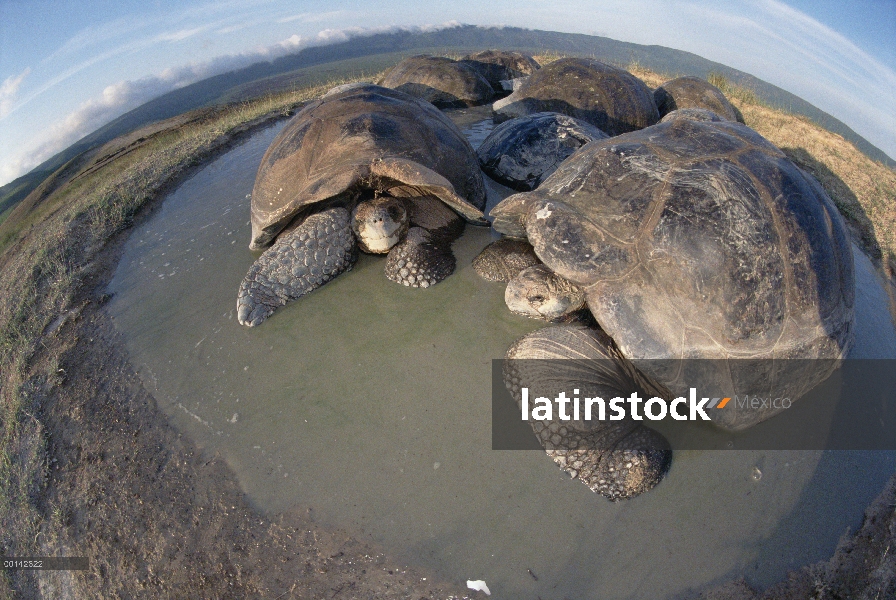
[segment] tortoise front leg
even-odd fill
[[[452,274],[456,266],[456,260],[450,248],[450,244],[437,239],[428,231],[420,227],[413,227],[408,230],[406,238],[390,250],[385,266],[385,273],[388,279],[405,286],[426,288],[436,284]]]
[[[602,331],[581,326],[553,326],[528,334],[513,344],[507,353],[504,365],[504,382],[516,401],[521,403],[521,388],[528,387],[531,399],[539,395],[553,399],[561,390],[568,395],[578,388],[582,398],[586,395],[601,397],[608,401],[615,396],[624,397],[636,391],[647,398],[655,394],[652,387],[617,350],[611,338]],[[565,471],[585,484],[593,491],[615,501],[635,496],[650,490],[662,479],[671,464],[672,452],[667,440],[657,432],[628,417],[622,420],[586,422],[582,415],[579,420],[529,420],[537,436],[549,456]]]
[[[350,269],[357,257],[356,243],[350,227],[350,215],[346,209],[337,207],[309,216],[299,225],[280,233],[274,244],[261,255],[251,267],[242,282],[238,294],[237,306],[239,323],[250,327],[259,325],[279,307],[314,290],[346,270]]]

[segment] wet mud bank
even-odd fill
[[[44,505],[54,512],[46,515],[44,546],[48,555],[87,555],[91,568],[85,572],[32,572],[20,587],[24,597],[130,597],[167,592],[171,597],[326,597],[443,598],[464,590],[433,582],[433,575],[389,559],[380,549],[337,529],[321,527],[306,510],[292,509],[270,518],[250,507],[230,468],[216,454],[202,452],[191,440],[172,427],[131,366],[121,340],[103,307],[108,298],[103,292],[121,252],[121,239],[106,251],[86,289],[93,290],[80,299],[63,323],[44,340],[44,345],[61,356],[56,386],[46,392],[41,416],[48,440],[49,477]]]
[[[177,429],[228,463],[251,504],[270,517],[296,506],[311,507],[316,521],[330,527],[346,527],[365,540],[384,546],[392,556],[433,570],[448,581],[485,578],[494,592],[532,598],[552,593],[576,598],[666,594],[676,598],[743,574],[751,585],[766,588],[802,565],[829,557],[844,530],[860,526],[862,512],[894,471],[892,455],[765,452],[679,453],[667,479],[649,495],[614,505],[563,477],[541,453],[490,452],[488,415],[490,360],[501,357],[511,341],[542,324],[509,314],[503,302],[503,286],[480,281],[469,269],[470,259],[492,238],[489,231],[470,227],[454,247],[459,260],[457,273],[430,290],[408,290],[384,280],[381,260],[363,255],[353,270],[282,310],[258,329],[239,328],[234,319],[234,289],[254,257],[244,248],[249,228],[245,212],[257,162],[274,132],[269,132],[211,165],[169,197],[158,217],[135,229],[110,288],[117,295],[108,306],[141,379]],[[861,304],[856,357],[896,356],[896,337],[886,315],[886,299],[865,256],[857,256]],[[489,130],[476,110],[452,115],[474,143]],[[551,534],[535,540],[510,523],[522,523]],[[646,566],[634,581],[626,575],[635,563]],[[762,466],[762,481],[750,478],[757,465]],[[669,546],[681,550],[673,561],[666,556]]]
[[[43,521],[36,541],[42,554],[50,556],[87,556],[91,567],[86,571],[21,571],[8,573],[16,598],[183,597],[198,598],[259,597],[282,598],[323,597],[429,598],[466,597],[462,586],[437,581],[426,569],[410,569],[375,546],[337,528],[321,526],[307,509],[295,508],[270,517],[252,508],[231,469],[213,452],[203,452],[191,439],[174,428],[144,386],[106,309],[110,297],[107,290],[132,228],[110,239],[84,272],[68,311],[58,317],[42,335],[32,371],[48,375],[32,377],[26,390],[40,409],[33,417],[46,443],[46,478],[34,493]],[[266,119],[253,123],[223,143],[201,163],[181,174],[134,218],[134,227],[153,217],[168,193],[215,159],[238,146],[277,119]]]

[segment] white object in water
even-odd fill
[[[503,90],[512,92],[517,90],[530,78],[526,75],[525,77],[515,78],[507,80],[500,80],[500,84]]]
[[[467,585],[469,589],[477,591],[481,591],[490,596],[490,591],[486,584],[483,580],[468,580]]]

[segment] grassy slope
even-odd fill
[[[740,108],[747,124],[778,146],[796,163],[813,174],[821,183],[847,219],[859,232],[862,244],[871,257],[884,259],[892,275],[896,273],[896,172],[880,163],[873,161],[857,150],[855,146],[838,135],[827,132],[804,117],[783,114],[760,105],[748,105],[735,99],[734,103]]]
[[[293,111],[299,104],[324,92],[328,85],[233,105],[156,133],[137,145],[125,142],[112,149],[118,159],[87,162],[79,174],[51,191],[24,218],[25,227],[17,229],[22,237],[0,257],[0,345],[0,549],[0,555],[23,556],[43,554],[36,535],[44,519],[37,507],[47,473],[43,428],[40,422],[40,397],[58,381],[56,357],[40,355],[41,339],[67,318],[74,316],[72,302],[82,278],[90,271],[94,258],[117,232],[128,227],[133,216],[149,201],[163,194],[189,170],[225,148],[234,137]],[[0,585],[0,596],[13,597],[12,589]]]
[[[171,130],[202,122],[219,112],[211,109],[201,109],[148,125],[74,157],[51,174],[20,202],[7,212],[7,217],[0,224],[0,257],[10,245],[19,241],[32,226],[43,221],[61,206],[83,186],[96,184],[89,175],[114,160],[118,168],[139,156],[171,134]]]
[[[44,181],[49,176],[52,174],[52,170],[38,170],[31,172],[0,188],[0,224],[7,218],[13,208]]]
[[[172,129],[156,128],[145,136],[116,141],[83,161],[80,174],[48,192],[20,221],[15,243],[0,258],[0,292],[6,301],[0,304],[0,526],[0,554],[15,555],[41,554],[36,535],[46,514],[37,508],[46,475],[45,440],[40,418],[40,396],[58,381],[55,358],[40,351],[42,337],[74,312],[71,303],[81,281],[108,240],[129,225],[134,214],[149,201],[161,195],[193,167],[221,150],[234,135],[289,111],[303,101],[322,93],[324,86],[228,106],[224,109],[195,115]],[[896,265],[896,238],[894,231],[896,176],[890,169],[869,159],[841,137],[825,131],[808,120],[763,106],[748,90],[730,85],[726,91],[751,125],[816,174],[870,249],[878,248]],[[632,65],[633,72],[654,87],[669,78]],[[557,55],[541,55],[541,62],[548,62]],[[10,587],[0,593],[11,598]]]

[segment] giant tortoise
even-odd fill
[[[855,288],[851,248],[842,217],[817,181],[794,165],[780,150],[743,124],[678,118],[618,137],[595,141],[579,149],[534,191],[510,195],[491,211],[496,229],[509,236],[528,239],[540,259],[554,273],[584,288],[587,305],[606,337],[568,326],[548,327],[523,338],[508,351],[508,359],[611,358],[619,363],[632,388],[654,390],[659,397],[682,396],[694,385],[704,394],[764,396],[770,392],[796,399],[829,376],[852,346]],[[598,492],[610,476],[598,466],[609,450],[605,445],[583,452],[578,432],[571,443],[554,443],[556,461],[581,478],[581,470],[568,464],[572,459],[592,465],[585,483]],[[713,413],[713,423],[731,431],[749,427],[775,414],[781,407],[743,408],[735,404]],[[657,482],[664,456],[656,439],[645,448],[647,480]],[[544,302],[544,287],[532,292],[531,302]],[[635,479],[644,481],[644,465]],[[509,378],[519,388],[519,374]]]
[[[469,65],[482,75],[492,86],[496,93],[502,93],[506,90],[501,82],[526,77],[541,67],[531,56],[520,52],[496,50],[492,49],[475,53],[464,57],[459,61]]]
[[[642,81],[626,71],[593,59],[577,58],[563,58],[537,69],[514,93],[492,104],[497,122],[538,112],[559,112],[589,123],[609,135],[613,136],[643,128],[656,123],[659,117],[652,93]]]
[[[458,128],[433,105],[401,92],[373,85],[351,85],[336,89],[299,111],[270,145],[260,164],[251,199],[252,250],[271,245],[252,266],[239,287],[237,306],[239,323],[251,326],[258,325],[280,306],[317,288],[353,265],[358,244],[366,252],[389,253],[385,270],[390,279],[408,286],[429,287],[450,274],[455,266],[449,243],[461,233],[465,220],[485,225],[481,211],[485,203],[485,190],[475,153]]]
[[[605,133],[588,123],[560,113],[544,112],[520,117],[501,123],[488,135],[476,151],[483,171],[493,179],[518,191],[528,191],[535,188],[546,178],[569,156],[581,146],[593,140],[609,137]]]
[[[452,108],[478,105],[490,101],[494,93],[492,86],[478,71],[468,64],[448,58],[425,55],[417,55],[402,60],[386,74],[382,81],[383,86],[399,90],[428,101],[440,108]]]
[[[711,110],[727,120],[743,122],[743,117],[718,88],[705,80],[694,76],[687,76],[671,80],[664,83],[654,91],[654,98],[660,116],[663,117],[673,111],[680,109],[704,109]]]

